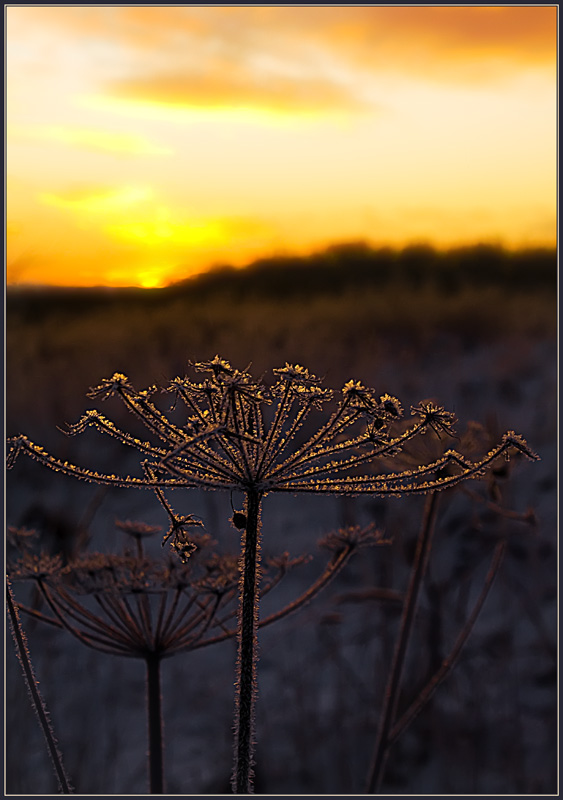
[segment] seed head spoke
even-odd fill
[[[63,431],[66,435],[74,435],[84,432],[88,426],[94,427],[101,432],[109,435],[126,445],[133,447],[139,451],[153,456],[159,458],[165,457],[168,451],[166,449],[155,447],[148,442],[144,442],[121,430],[111,421],[105,417],[96,410],[90,410],[75,424],[67,426],[67,430]]]
[[[94,616],[94,621],[90,621],[92,616],[83,606],[74,602],[70,603],[65,602],[68,598],[61,594],[49,591],[45,585],[41,584],[42,593],[53,612],[65,628],[75,636],[91,647],[95,647],[94,642],[110,647],[121,652],[127,651],[126,639],[120,635],[114,636],[114,630],[97,617]],[[70,623],[68,619],[73,619],[86,630],[81,629]]]

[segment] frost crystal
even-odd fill
[[[98,484],[153,489],[169,515],[170,526],[164,538],[184,561],[195,551],[193,530],[203,525],[196,517],[176,515],[165,496],[165,490],[178,487],[251,491],[355,495],[366,494],[398,496],[446,489],[467,479],[480,478],[501,457],[509,458],[516,453],[533,460],[538,458],[522,437],[511,430],[481,459],[471,460],[453,450],[400,471],[388,470],[393,458],[403,451],[407,444],[429,431],[454,437],[455,415],[429,401],[410,408],[415,422],[406,424],[400,400],[389,394],[381,394],[352,379],[339,392],[321,386],[322,380],[302,366],[288,364],[273,371],[274,381],[268,386],[254,379],[247,370],[239,371],[220,356],[191,365],[202,377],[198,383],[186,376],[174,378],[162,391],[171,394],[186,407],[184,424],[173,423],[154,401],[156,386],[138,392],[124,374],[117,373],[91,390],[90,397],[118,396],[129,411],[143,422],[149,434],[144,441],[121,429],[94,409],[87,412],[80,421],[68,427],[68,435],[77,435],[91,426],[143,454],[142,477],[103,474],[58,459],[22,435],[9,439],[7,465],[10,469],[22,451],[57,471]],[[241,529],[244,520],[236,518],[235,523]]]

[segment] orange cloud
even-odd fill
[[[500,54],[516,63],[541,63],[552,62],[556,54],[557,10],[554,6],[397,6],[311,7],[278,9],[270,7],[270,23],[278,28],[291,28],[294,33],[306,30],[305,36],[325,41],[336,48],[343,46],[348,50],[351,46],[369,49],[373,63],[378,63],[382,53],[386,58],[395,56],[394,69],[401,64],[403,56],[410,50],[417,52],[426,51],[438,61],[463,60]]]
[[[555,7],[521,6],[403,6],[399,7],[356,7],[352,14],[333,19],[319,35],[326,42],[355,62],[369,68],[405,74],[430,77],[441,82],[464,81],[489,82],[523,68],[551,67],[555,70],[557,43],[557,16]]]
[[[455,80],[484,82],[508,74],[518,67],[556,65],[556,8],[539,7],[410,7],[270,7],[266,8],[230,7],[187,9],[175,19],[178,27],[169,32],[168,47],[179,56],[178,45],[183,38],[193,51],[191,59],[177,57],[175,72],[149,64],[133,77],[109,84],[108,90],[121,98],[193,106],[241,106],[268,107],[286,111],[357,110],[366,104],[352,75],[354,69],[432,77],[446,83]],[[156,20],[160,38],[164,37],[171,16],[160,17],[154,8],[135,9],[135,19],[140,27]]]
[[[9,17],[21,25],[27,20],[68,36],[69,30],[87,45],[97,46],[101,41],[120,50],[122,65],[118,78],[108,76],[102,80],[106,92],[121,99],[198,107],[237,106],[273,108],[284,111],[355,110],[365,103],[357,87],[354,72],[359,70],[358,80],[383,73],[446,81],[481,82],[502,78],[520,68],[556,67],[557,10],[555,6],[184,6],[107,6],[97,7],[67,6],[63,7],[9,8]]]
[[[198,41],[205,45],[198,54],[229,53],[234,60],[250,50],[272,51],[284,44],[298,56],[296,49],[310,41],[337,50],[342,49],[352,58],[352,48],[360,47],[362,59],[378,63],[382,55],[395,59],[388,67],[400,69],[404,56],[411,50],[416,53],[427,52],[435,61],[456,60],[502,55],[516,63],[551,63],[556,55],[557,6],[412,6],[85,6],[25,7],[8,9],[10,21],[34,22],[91,39],[98,37],[134,48],[150,50],[167,46],[167,54],[176,56],[185,45],[187,36],[192,44]]]
[[[110,94],[126,100],[205,108],[248,107],[267,108],[283,112],[306,112],[311,113],[329,110],[360,110],[363,104],[351,95],[350,91],[319,77],[288,77],[256,72],[242,68],[227,68],[214,64],[208,71],[177,73],[163,73],[148,77],[134,78],[110,84]]]

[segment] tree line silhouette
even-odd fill
[[[307,256],[277,255],[257,260],[242,269],[220,264],[202,274],[187,278],[160,289],[119,288],[97,287],[92,288],[52,287],[8,287],[6,295],[6,311],[36,321],[45,314],[64,312],[73,314],[99,306],[150,305],[181,299],[206,300],[216,295],[229,296],[233,302],[247,298],[287,299],[314,296],[335,296],[347,291],[421,290],[428,289],[441,296],[450,297],[467,289],[482,290],[492,287],[501,288],[508,293],[537,292],[555,292],[557,285],[557,255],[555,249],[535,248],[511,251],[495,245],[480,244],[440,251],[429,245],[412,245],[399,250],[386,247],[374,248],[362,241],[334,245]]]

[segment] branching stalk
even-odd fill
[[[506,549],[506,540],[503,539],[496,545],[490,565],[480,594],[470,615],[458,636],[450,653],[443,661],[440,667],[412,704],[393,726],[389,734],[389,745],[390,747],[414,720],[422,710],[440,685],[448,676],[457,662],[464,646],[472,631],[492,585],[503,560]]]

